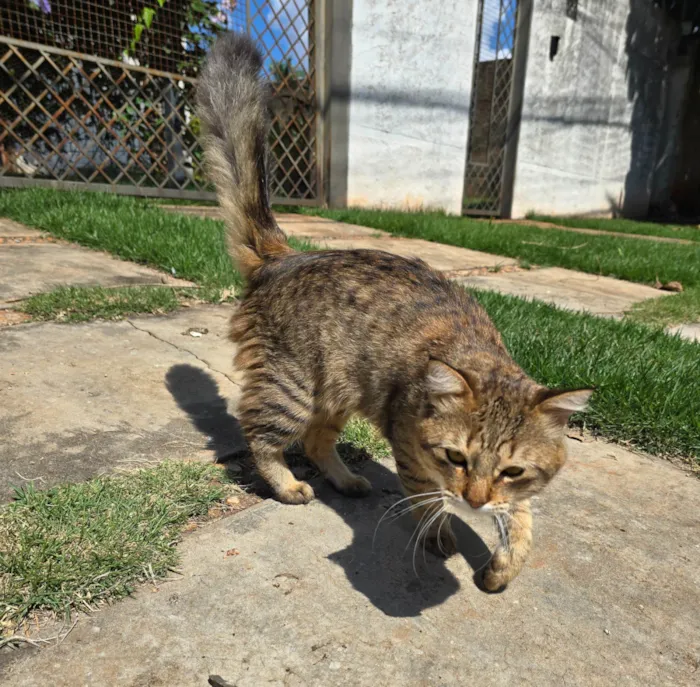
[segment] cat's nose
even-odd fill
[[[486,480],[477,476],[469,482],[468,486],[464,494],[465,499],[473,509],[477,509],[481,507],[489,501],[490,498],[491,484]]]

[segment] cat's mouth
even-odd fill
[[[448,493],[445,496],[445,511],[450,513],[459,517],[470,516],[492,516],[498,512],[492,504],[487,503],[478,508],[474,508],[468,504],[464,498]]]

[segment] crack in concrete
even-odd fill
[[[186,353],[192,356],[204,365],[210,370],[223,376],[234,385],[240,388],[242,386],[226,373],[216,368],[205,359],[202,358],[187,348],[181,347],[171,341],[168,340],[161,337],[147,329],[139,327],[131,320],[127,318],[125,321],[138,331],[145,333],[153,338],[174,348],[180,352]]]

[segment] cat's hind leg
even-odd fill
[[[306,504],[314,498],[313,488],[306,482],[298,480],[290,470],[283,455],[284,449],[304,436],[312,418],[312,402],[300,388],[292,388],[289,382],[269,373],[261,373],[246,381],[239,406],[239,420],[247,440],[255,466],[262,477],[270,486],[279,500],[289,504]]]
[[[313,462],[328,481],[340,492],[349,496],[365,496],[371,492],[371,484],[367,479],[354,473],[347,467],[338,454],[336,448],[336,442],[341,432],[347,418],[340,415],[331,416],[325,415],[316,415],[312,420],[303,439],[305,452],[308,458]]]

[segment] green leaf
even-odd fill
[[[146,28],[150,28],[152,23],[153,18],[155,17],[156,11],[149,7],[145,7],[142,11],[142,15]]]
[[[161,8],[165,5],[166,0],[157,0],[158,4]]]
[[[140,40],[142,33],[145,27],[142,23],[137,23],[134,27],[134,41],[132,42],[136,43]]]

